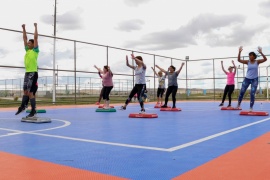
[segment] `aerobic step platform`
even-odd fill
[[[35,117],[27,118],[25,117],[21,119],[21,122],[36,123],[51,123],[51,119],[50,118],[42,117]]]
[[[136,113],[131,113],[130,115],[129,113],[129,118],[156,118],[159,116],[157,114],[153,114],[143,113],[144,114]]]
[[[99,105],[98,108],[103,108],[105,106],[103,105]],[[110,106],[110,108],[114,108],[114,106]]]
[[[181,108],[160,108],[160,111],[166,111],[177,112],[182,111]]]
[[[46,113],[46,110],[44,109],[40,109],[35,111],[38,113]],[[30,110],[26,110],[27,113],[30,113],[32,111]]]
[[[222,107],[221,110],[242,110],[242,108],[230,107]]]
[[[242,111],[241,110],[240,115],[251,116],[267,116],[270,114],[268,112],[262,111],[251,111],[253,112],[247,111]]]
[[[153,107],[156,108],[161,108],[162,105],[157,105],[157,104]],[[167,108],[171,108],[171,106],[167,106]]]
[[[95,112],[116,112],[116,109],[112,108],[108,109],[99,108],[95,110],[97,111]]]

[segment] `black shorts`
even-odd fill
[[[161,97],[162,98],[165,91],[165,89],[163,88],[158,88],[157,93],[157,97]]]
[[[26,73],[25,74],[24,81],[23,90],[26,91],[31,92],[35,95],[37,91],[38,87],[37,80],[38,82],[38,73],[36,72],[28,72]]]

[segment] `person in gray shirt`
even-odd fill
[[[166,92],[165,101],[164,105],[160,107],[165,108],[167,108],[168,99],[171,94],[172,94],[173,105],[172,108],[176,108],[176,95],[178,88],[177,78],[183,67],[185,63],[182,63],[181,68],[180,66],[179,70],[175,71],[176,69],[175,67],[171,65],[168,69],[168,71],[165,71],[165,70],[161,68],[157,65],[156,66],[159,70],[165,73],[165,74],[168,78],[168,87]]]

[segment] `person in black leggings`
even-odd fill
[[[143,58],[140,56],[136,56],[136,57],[132,54],[131,53],[131,58],[135,61],[136,65],[136,66],[129,65],[128,56],[126,56],[126,65],[131,68],[135,71],[135,85],[130,93],[130,94],[125,103],[123,106],[121,106],[120,110],[126,110],[126,108],[129,103],[134,96],[136,94],[141,107],[141,109],[140,113],[143,114],[145,113],[144,103],[142,97],[145,91],[146,87],[146,82],[145,78],[146,68],[147,68],[143,61]]]
[[[160,71],[164,72],[167,77],[168,75],[168,87],[166,93],[165,100],[165,104],[162,106],[160,107],[165,108],[167,107],[168,100],[168,96],[169,97],[171,93],[172,95],[173,104],[172,108],[176,108],[176,95],[178,88],[177,78],[182,69],[182,68],[184,65],[184,63],[182,63],[182,64],[178,71],[175,71],[175,67],[171,65],[168,70],[169,71],[165,71],[165,70],[161,68],[157,65],[156,66]]]
[[[229,72],[228,72],[224,69],[223,62],[222,60],[221,63],[223,72],[227,75],[227,82],[226,86],[224,90],[223,98],[221,104],[218,106],[223,106],[227,95],[228,94],[229,99],[229,103],[227,107],[231,107],[231,96],[235,88],[235,84],[234,80],[236,72],[236,67],[234,63],[234,61],[232,61],[233,66],[231,66],[228,68]]]

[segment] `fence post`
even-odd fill
[[[74,78],[75,92],[75,99],[74,100],[76,105],[77,101],[77,94],[76,96],[77,92],[77,85],[76,84],[77,82],[76,77],[77,79],[76,74],[76,41],[74,41]]]
[[[154,94],[153,92],[154,98],[152,99],[156,100],[156,76],[154,72]],[[157,71],[155,70],[156,68],[155,67],[156,63],[155,58],[155,54],[154,57],[154,71]],[[149,86],[149,88],[150,88],[150,87]],[[149,91],[149,93],[150,93],[150,92]]]
[[[213,58],[213,76],[214,90],[214,101],[216,99],[215,96],[216,95],[215,90],[215,63]]]
[[[185,61],[186,59],[186,99],[188,99],[188,64],[189,56],[186,56]]]
[[[108,50],[109,52],[109,47],[107,45],[106,49],[107,53],[107,58],[106,56],[107,60],[107,67],[109,63],[109,54]]]

